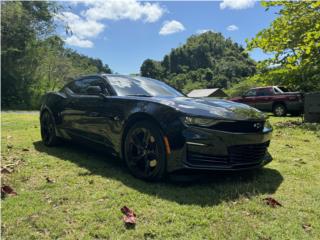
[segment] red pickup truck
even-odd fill
[[[265,87],[253,88],[249,90],[244,94],[240,97],[231,98],[229,100],[242,103],[247,104],[258,109],[262,111],[269,112],[273,112],[277,116],[284,116],[288,113],[295,115],[303,114],[303,95],[299,92],[288,92],[286,88],[275,86],[269,86]]]

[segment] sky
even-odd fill
[[[124,74],[139,73],[140,67],[144,60],[148,58],[156,60],[162,60],[165,54],[169,53],[171,49],[179,46],[185,43],[188,37],[194,34],[200,34],[209,30],[220,33],[245,47],[245,39],[254,37],[262,29],[268,27],[277,16],[274,10],[265,11],[258,1],[250,0],[199,1],[154,1],[118,0],[84,0],[80,1],[64,2],[64,9],[56,17],[56,21],[59,26],[58,31],[65,42],[66,46],[74,49],[78,52],[94,58],[99,58],[111,68],[114,72]],[[260,50],[255,50],[249,54],[254,60],[261,60],[270,56],[265,54]],[[73,35],[66,35],[62,26],[68,25]]]

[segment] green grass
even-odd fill
[[[2,113],[2,165],[17,163],[12,174],[2,174],[2,183],[12,186],[17,192],[18,196],[8,196],[2,200],[2,238],[8,239],[174,239],[320,239],[320,146],[319,125],[298,125],[289,121],[302,121],[297,118],[271,118],[274,128],[270,151],[275,160],[261,170],[244,173],[203,176],[198,181],[186,183],[167,182],[159,183],[149,183],[133,178],[118,161],[107,156],[105,152],[73,144],[65,144],[59,147],[47,148],[40,141],[38,114],[28,114]],[[137,226],[133,229],[127,229],[123,223],[120,208],[125,205],[134,210],[137,215]],[[283,207],[271,208],[261,200],[269,195],[283,203]],[[55,182],[47,183],[46,176]],[[312,227],[306,230],[303,226],[308,224]]]

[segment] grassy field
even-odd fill
[[[161,239],[320,239],[320,140],[319,125],[300,125],[301,119],[289,117],[285,118],[270,118],[275,128],[270,150],[275,160],[263,169],[253,172],[217,175],[201,175],[193,182],[185,182],[169,181],[161,183],[149,183],[138,180],[131,176],[119,162],[107,156],[105,152],[83,146],[67,143],[60,147],[48,148],[43,145],[40,140],[38,114],[28,114],[2,113],[2,166],[6,165],[14,170],[11,174],[2,174],[2,184],[10,185],[17,192],[17,196],[8,196],[2,199],[2,223],[1,230],[3,239]],[[128,229],[123,225],[120,208],[125,205],[134,210],[137,215],[137,226],[133,229]],[[282,207],[272,208],[262,200],[270,195],[281,203]]]

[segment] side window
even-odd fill
[[[248,92],[244,95],[248,97],[252,96],[256,96],[256,90],[254,89],[252,89],[248,91]]]
[[[81,95],[88,95],[87,91],[88,87],[93,86],[98,86],[100,87],[102,92],[105,93],[107,93],[106,89],[105,84],[102,79],[93,77],[91,78],[85,78],[73,81],[68,85],[67,86],[73,93]]]
[[[88,87],[91,86],[99,86],[101,89],[102,93],[109,95],[106,87],[106,84],[102,79],[98,78],[91,78],[93,79],[89,79],[91,80]]]
[[[269,96],[273,94],[273,93],[272,89],[268,88],[264,88],[262,89],[258,89],[257,92],[257,96]]]

